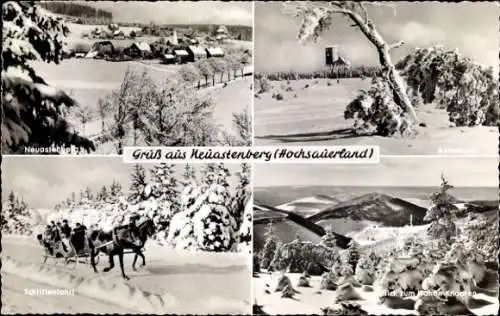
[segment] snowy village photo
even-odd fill
[[[77,1],[8,1],[3,3],[2,84],[2,152],[8,154],[121,154],[125,146],[251,146],[251,110],[253,82],[253,53],[252,2],[203,2]]]
[[[67,158],[54,156],[36,160],[28,156],[4,157],[2,171],[2,314],[35,313],[160,314],[251,314],[251,207],[250,166],[243,164],[147,164],[141,165],[125,164],[119,157]],[[63,294],[36,294],[35,289],[47,291],[59,291]]]
[[[497,158],[454,159],[446,158],[386,158],[376,165],[292,164],[261,164],[254,166],[253,287],[254,296],[253,309],[255,314],[392,315],[496,315],[499,308],[498,297],[498,172],[492,172],[498,165]]]
[[[255,2],[255,52],[254,129],[256,145],[380,145],[382,154],[404,154],[429,155],[442,154],[495,155],[498,151],[499,95],[498,66],[499,44],[498,27],[499,5],[495,2],[370,2],[348,1],[310,2],[275,2]]]

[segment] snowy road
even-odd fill
[[[156,312],[186,314],[231,314],[250,313],[250,281],[247,263],[248,257],[243,254],[184,254],[155,245],[146,245],[146,267],[136,272],[131,271],[132,254],[125,257],[125,269],[131,279],[127,282],[120,277],[119,267],[115,267],[111,272],[94,274],[89,265],[81,264],[73,268],[50,260],[42,267],[41,262],[42,248],[31,238],[3,236],[2,243],[2,263],[7,259],[2,268],[3,286],[3,302],[2,313],[27,313],[34,311],[53,313],[151,313],[153,307]],[[32,296],[24,294],[25,289],[62,289],[75,288],[75,296]],[[101,257],[98,268],[101,272],[108,261],[106,257]]]

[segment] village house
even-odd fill
[[[116,39],[125,39],[125,35],[123,31],[119,30],[117,30],[113,32],[113,37]]]
[[[107,56],[112,56],[115,52],[115,48],[111,41],[101,41],[99,42],[95,42],[92,46],[90,51],[87,55],[86,58],[102,57]]]
[[[175,61],[180,64],[185,63],[189,61],[189,54],[186,50],[178,49],[179,50],[174,50]]]
[[[152,52],[151,47],[148,43],[144,42],[134,42],[130,47],[126,48],[124,52],[129,56],[137,58],[138,57],[142,57],[142,58],[150,56]]]
[[[218,42],[222,44],[223,43],[228,39],[229,35],[228,31],[226,26],[222,25],[216,30],[215,36],[216,34],[216,39]]]
[[[224,57],[225,54],[224,53],[222,49],[223,48],[217,47],[210,47],[206,49],[207,55],[207,57],[211,58],[212,57]]]
[[[162,62],[165,64],[174,64],[176,61],[176,56],[174,54],[166,53],[168,54],[163,54]]]
[[[203,59],[207,58],[207,54],[205,50],[202,47],[198,46],[191,45],[187,47],[186,51],[188,52],[189,56],[188,60],[192,62]]]

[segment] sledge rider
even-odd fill
[[[68,223],[67,219],[63,219],[63,222],[61,230],[62,234],[67,238],[69,238],[71,234],[71,230],[72,230]]]
[[[75,228],[71,231],[71,241],[78,252],[82,251],[85,247],[86,233],[86,227],[78,222],[75,224]]]
[[[57,222],[55,227],[56,229],[57,238],[56,243],[57,241],[61,243],[64,251],[67,252],[68,250],[64,241],[63,242],[63,237],[65,237],[63,234],[63,227],[61,223],[62,222]]]
[[[75,228],[73,230],[73,234],[75,234],[86,230],[86,228],[83,224],[82,226],[78,221],[75,225]]]
[[[134,245],[139,247],[143,246],[139,236],[139,233],[137,225],[137,220],[141,217],[136,213],[132,213],[129,218],[129,223],[127,224],[118,226],[113,228],[113,239],[115,243],[120,244],[119,239],[117,234],[118,230],[122,230],[125,229],[128,233],[129,241]]]
[[[49,223],[45,228],[42,236],[42,240],[41,240],[44,246],[52,256],[54,248],[53,245],[52,227]]]

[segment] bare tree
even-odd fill
[[[97,106],[98,105],[97,109],[99,116],[101,120],[101,132],[104,134],[106,130],[105,122],[110,110],[111,110],[110,103],[101,98],[99,98],[98,102]]]
[[[76,110],[75,114],[77,118],[82,124],[82,129],[84,135],[86,132],[86,124],[90,122],[93,118],[94,117],[94,113],[93,109],[88,106],[82,106],[84,107],[80,107]]]
[[[384,76],[393,91],[395,103],[411,116],[414,121],[418,121],[416,113],[407,94],[404,82],[392,61],[390,51],[403,45],[403,42],[388,44],[383,37],[378,31],[369,16],[364,2],[342,1],[329,1],[331,2],[317,4],[313,2],[288,2],[283,5],[283,13],[290,16],[302,19],[300,30],[298,35],[300,42],[304,43],[308,41],[317,41],[322,33],[332,27],[332,16],[338,14],[345,16],[353,23],[351,26],[361,31],[365,36],[375,47],[378,53]]]
[[[196,67],[197,67],[200,73],[205,79],[205,85],[208,86],[208,77],[213,76],[214,72],[214,70],[211,64],[208,60],[204,59],[206,60],[202,60],[196,63]]]

